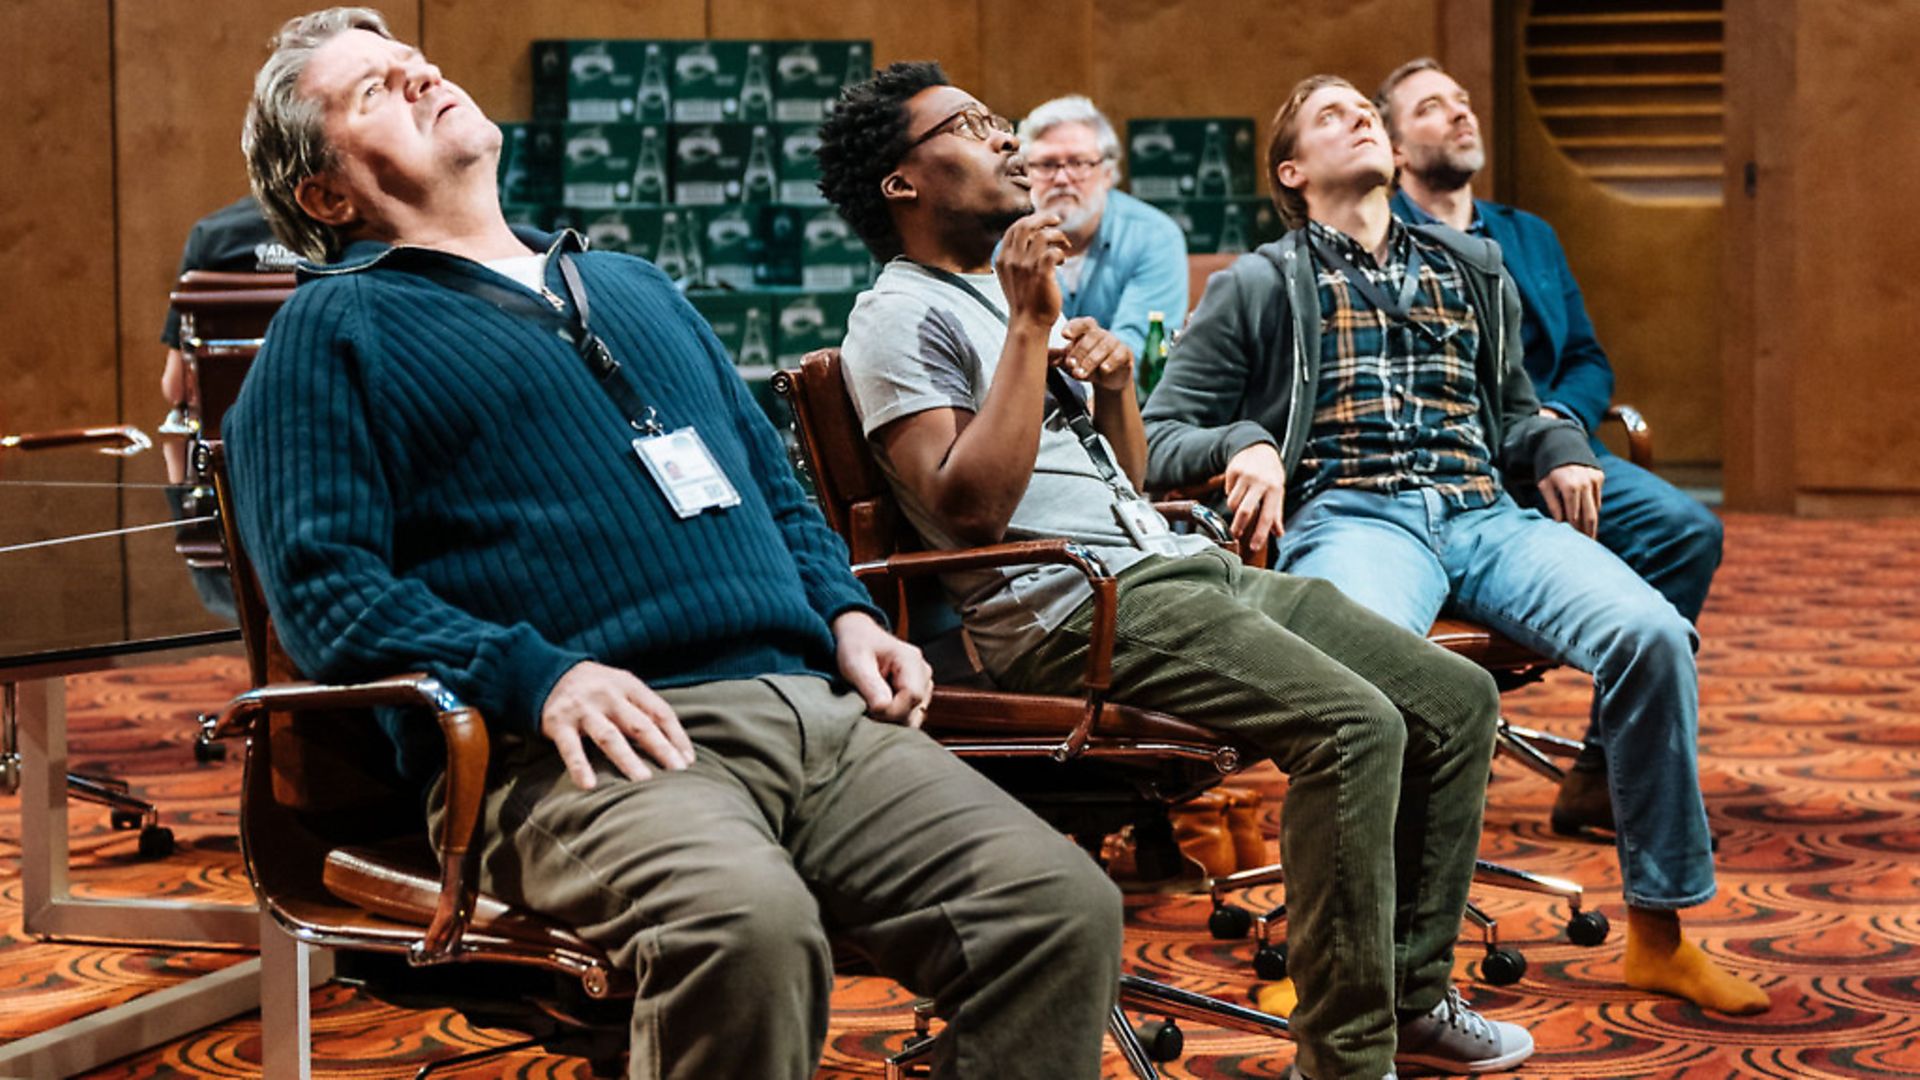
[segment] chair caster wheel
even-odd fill
[[[141,858],[160,858],[171,854],[175,848],[174,835],[170,829],[158,824],[141,828],[138,844],[138,852]]]
[[[1150,1060],[1163,1064],[1178,1060],[1184,1049],[1184,1033],[1173,1018],[1142,1022],[1134,1029]]]
[[[137,811],[115,810],[110,813],[110,823],[112,828],[116,830],[131,830],[141,828],[144,820],[144,815]]]
[[[1252,914],[1244,908],[1227,904],[1223,904],[1214,908],[1209,916],[1207,925],[1211,936],[1217,940],[1236,940],[1245,938],[1251,930]]]
[[[1603,913],[1596,911],[1583,911],[1570,918],[1566,926],[1566,935],[1571,942],[1577,945],[1589,947],[1600,945],[1607,939],[1610,931],[1610,923]]]
[[[1523,977],[1527,969],[1527,962],[1523,954],[1513,949],[1498,949],[1488,952],[1481,965],[1481,978],[1490,985],[1499,986],[1511,985]]]
[[[205,764],[223,761],[227,758],[227,748],[225,744],[208,740],[196,740],[193,744],[193,752],[196,763]]]
[[[1287,946],[1285,942],[1262,946],[1254,953],[1253,964],[1257,976],[1264,981],[1278,981],[1288,977]]]

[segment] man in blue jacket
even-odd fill
[[[1076,847],[916,729],[931,683],[924,659],[881,627],[841,543],[806,501],[774,432],[707,326],[655,266],[623,255],[585,252],[578,237],[513,232],[500,212],[494,177],[502,134],[473,101],[367,9],[331,9],[288,22],[257,79],[243,139],[255,192],[280,238],[313,263],[278,318],[226,426],[238,498],[237,517],[286,648],[310,676],[336,682],[425,669],[487,718],[494,749],[476,863],[482,889],[571,925],[637,979],[628,1070],[631,1078],[812,1078],[827,1030],[833,932],[948,1018],[933,1056],[936,1077],[1095,1077],[1118,981],[1119,893]],[[442,765],[402,716],[391,721],[402,773],[433,785]]]
[[[1420,58],[1402,65],[1385,79],[1374,99],[1394,146],[1399,188],[1392,203],[1396,215],[1411,223],[1439,223],[1497,242],[1522,298],[1525,369],[1539,392],[1543,414],[1573,420],[1592,435],[1609,407],[1614,381],[1608,358],[1599,343],[1560,242],[1548,222],[1517,208],[1472,198],[1471,180],[1485,162],[1478,121],[1466,91],[1431,58]],[[1597,528],[1590,533],[1670,601],[1689,621],[1697,621],[1722,554],[1722,525],[1710,510],[1660,477],[1609,452],[1596,436],[1590,441],[1604,476]],[[1587,826],[1613,828],[1602,759],[1591,737],[1556,803],[1553,824],[1563,833]],[[1563,522],[1569,514],[1552,500],[1525,499]]]
[[[1185,236],[1176,222],[1160,210],[1113,187],[1118,177],[1119,141],[1111,124],[1087,97],[1074,95],[1051,100],[1034,109],[1020,124],[1034,209],[1058,215],[1071,249],[1057,270],[1065,318],[1089,317],[1122,341],[1137,357],[1142,353],[1152,311],[1162,312],[1168,332],[1180,327],[1187,313],[1189,285]]]

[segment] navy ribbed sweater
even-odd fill
[[[743,499],[739,506],[678,520],[630,447],[634,431],[573,348],[550,328],[409,271],[418,259],[497,283],[505,281],[476,262],[422,250],[360,243],[340,263],[308,276],[277,316],[222,431],[229,447],[241,531],[285,647],[309,677],[337,682],[425,669],[503,730],[533,733],[550,688],[573,663],[592,658],[663,686],[772,673],[835,673],[830,619],[852,607],[873,611],[864,588],[849,574],[846,548],[807,502],[787,463],[781,439],[743,385],[711,329],[652,264],[620,254],[576,253],[596,331],[668,430],[694,425]],[[428,776],[434,732],[393,726],[403,773]],[[555,260],[548,261],[547,286],[564,297]],[[562,233],[550,250],[578,250],[577,236]]]

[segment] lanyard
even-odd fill
[[[1395,322],[1408,321],[1412,303],[1418,287],[1422,258],[1419,245],[1409,242],[1409,256],[1399,296],[1391,300],[1368,275],[1358,269],[1339,251],[1318,235],[1309,231],[1309,241],[1313,250],[1327,267],[1338,272],[1376,309],[1384,313]]]
[[[1108,455],[1092,422],[1091,415],[1069,377],[1057,367],[1050,364],[1047,371],[1047,381],[1049,393],[1062,417],[1086,450],[1101,478],[1111,488],[1129,498],[1136,496]],[[962,277],[944,269],[908,260],[913,265],[938,280],[962,290],[980,304],[1004,326],[1009,321],[1006,313],[990,299]]]
[[[656,409],[644,402],[630,380],[617,377],[621,366],[603,340],[591,330],[588,294],[569,252],[557,255],[568,313],[557,310],[559,300],[551,298],[545,304],[526,289],[483,279],[424,260],[411,270],[450,289],[481,299],[505,314],[530,319],[548,326],[572,347],[619,410],[629,418],[628,424],[645,436],[664,434]]]

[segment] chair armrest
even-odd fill
[[[968,549],[900,553],[883,560],[853,565],[852,572],[863,581],[875,578],[899,580],[926,575],[994,567],[1049,563],[1072,566],[1086,577],[1093,593],[1088,665],[1084,680],[1089,705],[1081,720],[1052,755],[1061,762],[1076,756],[1083,750],[1100,715],[1112,680],[1112,662],[1117,614],[1117,580],[1095,552],[1081,544],[1061,539],[1004,543]]]
[[[1195,530],[1219,546],[1237,555],[1239,551],[1238,543],[1232,536],[1225,521],[1203,502],[1191,499],[1177,499],[1154,502],[1154,509],[1170,521],[1187,520]]]
[[[132,456],[152,446],[151,439],[139,429],[128,425],[62,429],[51,431],[0,436],[0,449],[39,450],[78,446],[94,446],[102,453],[117,456]]]
[[[1651,430],[1641,413],[1629,404],[1616,404],[1611,406],[1603,417],[1602,422],[1615,421],[1621,424],[1628,440],[1629,460],[1634,464],[1643,468],[1651,469],[1653,465],[1653,454]]]
[[[446,960],[458,952],[474,910],[477,885],[468,874],[468,856],[478,824],[490,752],[490,741],[483,718],[429,675],[408,674],[360,684],[285,683],[258,688],[241,694],[223,707],[208,729],[213,738],[245,734],[266,738],[262,726],[269,713],[399,706],[432,710],[446,741],[447,759],[443,827],[437,845],[441,876],[438,904],[422,940],[415,946],[410,959],[418,965]]]

